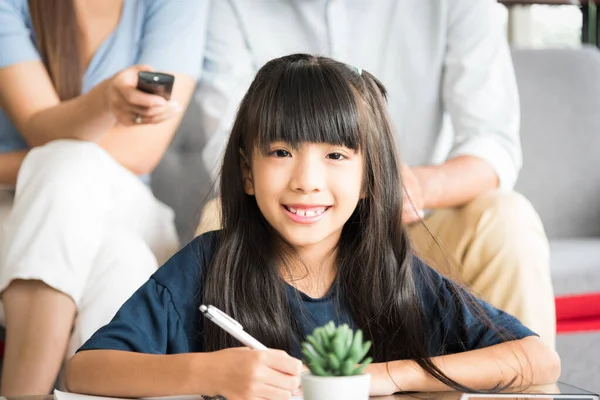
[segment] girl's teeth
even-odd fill
[[[313,209],[309,210],[305,209],[299,209],[292,207],[288,207],[288,210],[293,213],[299,216],[308,217],[314,217],[314,216],[322,214],[325,210],[325,208]]]

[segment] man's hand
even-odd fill
[[[403,185],[403,199],[402,222],[408,225],[418,221],[424,216],[424,200],[421,185],[418,179],[409,166],[402,164],[401,169],[401,173]]]

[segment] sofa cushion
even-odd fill
[[[550,264],[555,293],[558,296],[600,292],[600,238],[582,238],[578,239],[554,239],[550,240]]]
[[[521,138],[523,150],[523,167],[515,188],[528,198],[539,213],[549,237],[600,237],[600,168],[598,164],[600,144],[600,80],[597,75],[600,70],[600,51],[592,46],[577,49],[513,50],[513,57],[521,102]]]

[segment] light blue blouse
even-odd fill
[[[135,64],[149,64],[158,71],[186,74],[198,80],[201,71],[206,30],[206,24],[210,0],[124,0],[121,18],[117,27],[104,41],[97,50],[84,74],[82,84],[82,92],[85,93],[98,84],[123,69]],[[14,64],[41,59],[37,50],[27,0],[0,0],[0,69]],[[0,153],[24,149],[28,147],[21,135],[5,113],[0,108]]]

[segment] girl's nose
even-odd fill
[[[312,193],[321,191],[325,188],[326,172],[322,162],[316,157],[307,156],[301,158],[294,169],[293,175],[290,182],[292,190],[303,193]]]

